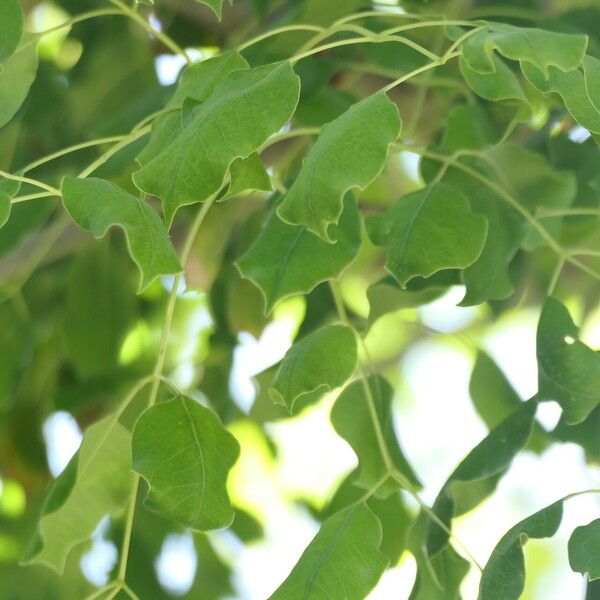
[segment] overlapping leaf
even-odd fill
[[[344,325],[330,325],[314,331],[294,344],[286,354],[279,368],[274,382],[270,390],[270,394],[274,402],[285,405],[289,411],[293,412],[295,402],[303,396],[317,390],[328,391],[344,384],[352,376],[357,364],[357,346],[356,337],[352,329]]]
[[[386,267],[403,287],[413,278],[419,276],[428,277],[443,269],[458,268],[463,269],[474,263],[481,253],[487,236],[487,222],[484,217],[472,211],[468,198],[462,193],[444,184],[434,183],[426,188],[400,198],[387,212],[367,219],[367,231],[375,245],[386,246]]]
[[[86,431],[80,448],[67,467],[55,482],[47,498],[39,525],[38,535],[27,562],[45,564],[60,572],[64,569],[68,553],[77,544],[89,538],[102,518],[108,514],[114,514],[123,509],[129,500],[133,487],[133,474],[131,470],[131,433],[112,415],[94,424]]]
[[[298,100],[299,81],[288,61],[255,68],[232,72],[218,84],[209,98],[195,109],[189,123],[169,145],[132,176],[140,189],[161,199],[166,220],[170,224],[178,208],[185,205],[203,201],[219,190],[224,183],[231,164],[235,159],[247,157],[260,148],[265,141],[287,123],[294,111]]]
[[[302,226],[290,225],[282,221],[274,210],[269,217],[261,233],[255,243],[237,262],[241,274],[255,283],[264,296],[267,313],[271,311],[281,299],[294,294],[310,292],[316,285],[324,281],[338,278],[354,259],[358,252],[361,240],[361,228],[359,212],[354,197],[348,193],[344,202],[345,207],[336,229],[336,244],[329,244]]]
[[[143,200],[131,195],[105,180],[94,178],[81,179],[68,177],[63,180],[62,187],[63,201],[66,209],[77,224],[91,233],[97,238],[103,237],[111,226],[117,226],[122,228],[126,236],[130,253],[140,271],[140,291],[145,289],[157,276],[181,272],[181,268],[165,227],[157,213]]]
[[[0,178],[0,227],[2,227],[8,220],[10,216],[12,206],[11,199],[19,192],[21,185],[20,181]]]
[[[150,489],[144,504],[151,510],[176,521],[184,526],[203,531],[226,527],[231,524],[234,514],[226,490],[227,474],[239,456],[239,445],[234,437],[224,429],[216,414],[189,397],[179,396],[167,402],[153,406],[142,414],[135,425],[132,441],[133,469],[148,481]]]
[[[525,565],[523,551],[524,544],[531,538],[537,539],[551,537],[556,533],[561,523],[563,511],[563,501],[558,501],[523,520],[509,530],[495,547],[483,571],[479,589],[478,600],[518,600],[523,592],[525,581]]]
[[[2,23],[2,36],[0,36],[0,63],[13,54],[20,42],[23,31],[23,15],[19,0],[3,0],[0,4],[0,23]]]
[[[246,158],[240,158],[235,160],[230,167],[230,180],[228,188],[218,201],[223,202],[237,195],[254,190],[268,192],[272,190],[270,178],[258,153],[252,153]]]
[[[382,93],[377,93],[357,103],[335,120],[324,127],[316,143],[305,158],[301,171],[278,208],[279,216],[288,223],[302,225],[328,242],[335,241],[334,232],[329,232],[329,225],[337,224],[343,209],[343,199],[347,191],[357,187],[363,189],[379,174],[384,167],[390,145],[395,141],[400,131],[400,121],[396,106]]]
[[[340,394],[331,412],[331,421],[338,434],[351,445],[357,456],[359,463],[359,471],[353,483],[368,490],[380,482],[381,484],[375,495],[384,498],[397,489],[397,484],[389,472],[390,468],[386,463],[380,447],[375,423],[372,416],[370,402],[376,414],[378,425],[383,434],[386,450],[394,468],[399,472],[416,488],[420,487],[419,481],[403,454],[394,429],[392,405],[394,391],[390,384],[381,376],[373,376],[368,379],[369,396],[364,382],[358,381],[350,385]],[[388,479],[386,483],[381,482],[387,475]]]
[[[566,423],[570,425],[582,422],[600,402],[600,355],[594,351],[578,339],[579,333],[567,309],[557,300],[551,297],[545,303],[540,318],[537,331],[538,395],[541,400],[554,400],[561,405]]]
[[[269,600],[289,600],[299,598],[310,600],[328,600],[332,598],[343,598],[347,600],[363,600],[376,584],[388,564],[388,560],[380,550],[382,538],[381,525],[371,510],[361,502],[332,516],[323,523],[320,530],[304,552],[290,574]]]

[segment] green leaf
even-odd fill
[[[23,15],[19,0],[3,0],[0,4],[0,23],[2,23],[2,36],[0,36],[0,63],[12,55],[17,48],[21,39],[23,31]]]
[[[63,327],[66,354],[82,377],[94,377],[110,371],[117,367],[121,343],[135,315],[135,305],[129,269],[125,257],[112,246],[107,239],[106,243],[94,245],[75,258],[70,270],[67,285],[65,320]]]
[[[568,311],[558,300],[549,297],[544,305],[539,321],[537,333],[537,351],[539,396],[540,400],[554,400],[562,406],[564,419],[569,426],[582,422],[600,402],[600,354],[595,352],[578,339],[579,332]]]
[[[569,563],[573,571],[582,573],[584,575],[588,574],[590,581],[600,579],[600,519],[596,519],[586,525],[577,527],[570,537],[568,544]]]
[[[346,193],[355,188],[365,189],[384,168],[390,145],[396,141],[400,131],[400,120],[396,106],[382,93],[377,93],[357,103],[335,120],[324,127],[317,141],[304,160],[300,173],[278,207],[279,216],[289,224],[303,225],[326,241],[333,242],[336,238],[329,231],[329,225],[337,224],[343,209],[343,199]]]
[[[184,101],[191,99],[197,104],[205,102],[210,96],[218,84],[231,72],[248,68],[248,63],[237,52],[232,51],[192,64],[183,70],[175,92],[165,106],[166,110],[172,111],[158,117],[153,121],[151,135],[148,143],[137,157],[137,161],[143,166],[158,155],[173,139],[175,133],[181,131],[181,111]]]
[[[258,238],[248,251],[236,263],[243,277],[251,280],[261,291],[265,300],[266,311],[270,313],[279,301],[292,295],[309,292],[322,282],[339,278],[351,263],[358,253],[361,241],[361,223],[356,201],[352,194],[347,194],[344,203],[344,210],[337,226],[336,244],[329,244],[302,226],[290,225],[282,221],[278,216],[276,210],[272,211]]]
[[[18,194],[21,187],[21,182],[14,180],[0,178],[0,228],[5,225],[9,218],[11,213],[12,205],[11,199]]]
[[[144,201],[131,195],[105,180],[94,178],[85,179],[65,177],[62,184],[62,194],[65,207],[75,222],[97,238],[103,237],[112,226],[119,226],[125,233],[130,254],[140,271],[140,280],[139,291],[144,290],[153,280],[161,275],[174,274],[182,270],[166,230],[157,213]]]
[[[363,381],[356,381],[346,388],[337,399],[331,412],[331,421],[337,433],[348,442],[355,452],[359,462],[359,471],[354,483],[362,488],[371,489],[387,475],[389,479],[375,492],[378,497],[385,498],[398,488],[398,484],[389,475],[389,471],[379,446],[378,438],[371,413],[370,400],[366,393],[366,387]],[[370,394],[380,427],[383,434],[386,448],[393,465],[414,487],[419,488],[420,483],[403,454],[394,427],[392,406],[394,390],[384,377],[374,375],[368,379]]]
[[[563,511],[563,504],[562,500],[547,507],[518,523],[505,534],[494,549],[483,571],[480,583],[478,600],[518,600],[523,592],[525,581],[525,565],[523,551],[523,545],[531,538],[538,539],[552,537],[557,531],[561,523]]]
[[[80,448],[69,465],[56,481],[47,499],[39,525],[38,542],[35,555],[28,559],[28,563],[43,563],[61,573],[64,568],[68,553],[76,545],[89,538],[102,518],[107,514],[113,515],[123,509],[129,500],[133,487],[133,474],[131,470],[131,433],[117,421],[117,416],[111,415],[94,424],[86,431]]]
[[[275,380],[270,390],[270,394],[274,402],[286,406],[290,413],[293,412],[295,402],[305,395],[320,389],[323,393],[341,386],[352,376],[357,364],[357,345],[355,333],[346,325],[330,325],[317,330],[307,335],[291,347],[285,355],[278,370]]]
[[[36,43],[26,39],[19,49],[0,65],[0,128],[11,120],[26,98],[37,73],[38,59]]]
[[[221,202],[225,201],[240,194],[254,190],[268,192],[272,190],[270,178],[266,171],[263,163],[260,157],[257,153],[253,153],[246,158],[238,158],[231,164],[230,169],[231,180],[225,193],[217,200]]]
[[[487,234],[487,222],[484,217],[472,212],[468,198],[461,192],[442,184],[435,183],[426,188],[402,197],[385,213],[368,218],[366,223],[368,233],[374,244],[386,247],[386,268],[399,282],[403,288],[415,276],[427,277],[443,269],[467,267],[477,260],[483,248]]]
[[[528,80],[539,90],[545,93],[555,93],[561,97],[567,109],[578,123],[593,133],[600,133],[600,87],[597,82],[600,78],[600,60],[590,56],[585,56],[583,63],[583,68],[564,72],[556,68],[550,68],[548,76],[544,76],[543,72],[530,65],[524,65],[523,70]]]
[[[500,477],[504,474],[519,451],[523,449],[530,437],[537,407],[536,401],[525,402],[492,430],[463,460],[444,484],[433,505],[434,511],[449,527],[453,518],[472,509],[493,492]],[[449,534],[436,523],[430,520],[426,537],[426,553],[428,557],[434,556],[446,548]]]
[[[547,76],[550,65],[565,71],[575,69],[582,62],[587,46],[588,40],[587,36],[560,33],[534,28],[517,27],[509,24],[488,22],[483,29],[466,40],[462,46],[463,58],[472,69],[481,73],[492,73],[495,69],[494,52],[496,51],[508,59],[533,64]]]
[[[361,502],[354,506],[342,511],[326,520],[317,534],[308,546],[288,577],[268,600],[294,600],[298,598],[309,600],[329,600],[333,598],[343,598],[347,600],[363,600],[377,583],[388,563],[387,559],[380,550],[382,538],[381,525],[371,510]]]
[[[199,3],[209,7],[212,10],[219,20],[221,20],[222,12],[223,0],[195,0]],[[233,5],[233,0],[230,0],[230,4]]]
[[[232,162],[238,158],[245,158],[260,148],[268,138],[286,124],[293,114],[298,100],[299,80],[288,61],[251,69],[234,71],[219,83],[206,101],[195,109],[190,122],[168,146],[133,175],[134,182],[142,190],[161,199],[166,220],[169,225],[179,207],[203,201],[219,190],[224,183]],[[210,147],[205,140],[211,140]]]
[[[150,489],[144,503],[147,508],[192,529],[204,531],[226,527],[231,524],[234,514],[227,493],[226,484],[228,472],[239,457],[239,445],[234,437],[224,429],[217,415],[191,398],[179,396],[166,402],[152,406],[141,415],[134,428],[132,442],[133,468],[148,482]]]

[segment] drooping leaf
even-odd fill
[[[3,0],[0,4],[0,23],[2,23],[2,34],[0,37],[0,64],[7,58],[11,56],[18,46],[23,32],[23,15],[19,0]]]
[[[94,178],[85,179],[65,177],[62,184],[62,194],[65,207],[75,222],[97,238],[103,237],[111,226],[119,226],[125,233],[129,250],[132,258],[140,270],[140,280],[139,291],[144,290],[157,276],[177,273],[182,270],[166,230],[157,213],[143,200],[131,195],[105,180]]]
[[[568,544],[569,562],[572,570],[589,576],[589,580],[593,580],[600,579],[600,519],[596,519],[586,525],[577,527],[570,537]]]
[[[131,470],[131,433],[117,421],[116,415],[111,415],[94,424],[86,431],[80,448],[66,468],[56,481],[47,498],[39,525],[38,538],[31,557],[27,559],[29,563],[43,563],[61,573],[64,568],[68,553],[76,545],[89,538],[102,518],[108,514],[115,514],[124,508],[130,498],[133,487],[133,474]]]
[[[360,381],[355,382],[346,388],[337,399],[331,413],[331,421],[338,434],[348,442],[356,453],[359,463],[359,471],[354,484],[369,490],[387,475],[389,479],[375,492],[378,497],[385,498],[397,489],[398,485],[390,475],[380,448],[375,426],[371,414],[371,401],[377,417],[380,429],[383,433],[386,449],[394,467],[416,488],[420,488],[420,483],[403,454],[394,428],[392,406],[394,391],[390,384],[382,376],[373,376],[368,379],[369,396],[364,382]]]
[[[468,267],[480,256],[487,234],[487,222],[484,217],[472,212],[468,198],[460,192],[443,184],[436,183],[424,189],[407,195],[399,199],[387,212],[367,219],[367,231],[374,244],[386,247],[386,268],[404,288],[410,279],[417,276],[428,277],[443,269]]]
[[[554,400],[561,405],[566,423],[570,425],[582,422],[600,402],[600,355],[594,351],[578,339],[579,332],[566,308],[556,299],[549,297],[544,305],[540,318],[537,331],[538,395],[541,400]]]
[[[138,163],[143,166],[159,154],[173,139],[174,135],[180,131],[181,125],[181,109],[185,101],[190,99],[194,101],[196,105],[206,101],[220,82],[231,72],[248,68],[248,63],[237,52],[232,51],[192,64],[183,70],[176,89],[164,109],[171,111],[156,118],[153,122],[149,141],[137,158]]]
[[[295,294],[310,292],[317,284],[340,276],[357,255],[361,240],[361,229],[360,218],[355,198],[349,193],[345,199],[343,212],[337,227],[336,244],[329,244],[302,226],[290,225],[282,221],[274,209],[256,242],[236,263],[243,277],[251,280],[261,291],[265,299],[266,312],[270,312],[280,300]]]
[[[70,271],[67,286],[66,308],[63,334],[67,356],[83,377],[97,376],[116,368],[121,344],[134,315],[135,306],[128,266],[123,263],[125,259],[109,242],[93,246],[75,259]]]
[[[361,502],[344,510],[326,520],[317,534],[308,546],[287,578],[268,600],[290,600],[298,598],[309,600],[328,600],[332,598],[343,598],[347,600],[363,600],[377,583],[388,563],[387,559],[380,550],[382,536],[381,525],[370,509]]]
[[[230,165],[230,173],[231,179],[226,192],[218,199],[221,203],[237,195],[253,190],[268,192],[272,190],[270,178],[258,153],[253,153],[246,158],[238,158]]]
[[[226,527],[231,524],[234,514],[226,490],[227,474],[239,456],[239,445],[235,438],[224,429],[217,415],[191,398],[179,396],[166,402],[152,406],[141,415],[134,428],[132,442],[133,468],[148,482],[150,489],[145,501],[146,507],[187,527],[203,531]]]
[[[335,120],[324,127],[317,141],[304,160],[300,173],[278,207],[279,216],[289,224],[303,225],[326,241],[333,242],[335,238],[329,231],[329,226],[337,224],[343,210],[343,200],[346,193],[354,188],[364,189],[381,171],[385,164],[390,146],[398,137],[400,130],[400,121],[396,107],[384,93],[377,93],[357,103]]]
[[[284,405],[292,413],[295,402],[304,395],[318,390],[327,391],[340,387],[351,377],[357,365],[357,345],[355,333],[346,325],[330,325],[314,331],[294,344],[285,355],[278,370],[275,380],[270,390],[270,394],[274,402]]]
[[[212,10],[219,20],[221,19],[222,13],[223,0],[194,0],[207,6]],[[231,5],[233,4],[233,0],[228,0]]]
[[[433,505],[434,511],[449,527],[453,518],[473,508],[494,491],[499,479],[506,471],[517,453],[523,449],[530,437],[537,406],[536,402],[528,401],[520,406],[490,432],[467,456],[458,466],[443,486]],[[426,537],[426,553],[428,557],[434,556],[443,550],[448,545],[448,534],[436,523],[430,520]]]
[[[531,65],[523,65],[523,71],[529,81],[539,90],[545,93],[555,93],[561,97],[567,109],[579,124],[593,133],[600,133],[600,90],[597,82],[600,77],[600,60],[591,56],[586,56],[583,61],[583,68],[579,68],[565,72],[553,67],[549,67],[549,76],[544,76],[543,72]]]
[[[481,73],[492,73],[495,69],[494,53],[496,51],[508,59],[533,64],[547,76],[550,65],[565,71],[576,69],[583,59],[587,46],[588,40],[587,36],[561,33],[534,28],[519,27],[503,23],[488,22],[485,28],[468,38],[462,46],[462,50],[465,61],[473,69]]]
[[[518,600],[523,592],[525,581],[525,565],[523,551],[523,545],[531,538],[537,539],[551,537],[555,534],[561,523],[563,511],[563,501],[558,501],[525,519],[517,524],[506,533],[494,549],[483,571],[480,583],[478,600]]]
[[[166,221],[170,224],[178,207],[203,201],[218,191],[225,181],[231,163],[238,158],[245,158],[260,148],[269,136],[277,132],[291,117],[298,101],[299,81],[288,61],[276,64],[232,72],[217,85],[208,99],[196,108],[190,122],[175,138],[171,143],[133,175],[134,181],[140,189],[161,199]],[[211,140],[210,148],[205,140]]]
[[[36,43],[26,39],[20,48],[5,60],[0,66],[0,128],[9,122],[23,103],[37,74],[38,60]]]

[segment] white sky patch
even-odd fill
[[[164,541],[158,558],[155,563],[155,570],[160,583],[167,592],[178,596],[187,593],[193,584],[198,564],[198,558],[191,533],[185,532],[181,534],[169,534]]]
[[[177,80],[179,74],[183,67],[187,64],[184,56],[177,54],[169,54],[165,53],[158,56],[154,59],[156,73],[160,84],[166,86],[174,84]],[[212,48],[199,49],[195,48],[186,48],[185,51],[194,63],[209,58],[215,54],[215,50]]]
[[[432,302],[424,306],[419,307],[417,311],[422,322],[426,325],[438,331],[448,333],[456,331],[465,327],[475,319],[478,311],[477,307],[461,307],[456,305],[464,298],[465,291],[465,287],[461,285],[457,285],[452,287],[443,296]]]
[[[99,587],[106,585],[109,580],[110,572],[117,562],[118,556],[118,552],[116,546],[105,537],[111,521],[107,515],[101,521],[92,535],[92,548],[82,556],[80,562],[80,567],[83,574],[90,582]]]
[[[57,477],[64,469],[81,444],[82,438],[82,434],[76,421],[70,413],[63,411],[58,411],[50,415],[45,421],[43,425],[43,435],[46,446],[48,464],[50,471],[54,477]]]
[[[591,136],[591,132],[579,125],[577,125],[572,128],[568,131],[568,136],[570,140],[576,143],[583,143],[588,140]]]

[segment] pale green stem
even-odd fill
[[[56,26],[40,32],[35,32],[32,34],[36,39],[47,35],[87,20],[103,16],[113,16],[122,14],[122,10],[112,9],[100,9],[82,13],[71,18]]]
[[[546,295],[548,296],[552,295],[557,284],[561,273],[563,269],[566,262],[565,258],[559,255],[558,259],[557,264],[554,271],[548,286]]]
[[[576,216],[595,216],[600,217],[600,209],[596,208],[573,208],[561,210],[562,209],[553,210],[541,209],[536,213],[536,217],[540,219],[545,218],[565,217]]]
[[[481,24],[470,21],[448,20],[449,21],[439,20],[434,20],[417,23],[414,23],[402,26],[392,28],[382,31],[380,35],[391,35],[400,32],[417,29],[451,25],[456,26],[460,26],[481,27]]]
[[[302,136],[308,136],[317,135],[321,132],[321,127],[306,127],[304,128],[296,128],[286,131],[274,134],[264,143],[258,151],[259,153],[263,151],[268,147],[278,142]]]
[[[153,28],[150,23],[134,10],[120,0],[108,0],[113,4],[119,8],[123,14],[127,16],[140,25],[149,33],[155,37],[160,41],[175,54],[179,54],[184,57],[188,64],[192,64],[192,60],[185,50],[178,45],[172,38],[164,33]]]
[[[128,136],[113,136],[111,137],[101,138],[84,142],[64,148],[41,158],[25,166],[21,171],[25,173],[35,169],[42,165],[55,159],[82,149],[110,143],[116,143]]]
[[[241,52],[254,45],[271,37],[273,37],[283,33],[298,31],[323,32],[325,28],[317,26],[305,24],[298,24],[296,25],[290,25],[277,28],[259,35],[249,40],[238,46],[237,51]]]
[[[443,57],[444,60],[448,60],[448,57],[452,55],[460,46],[465,40],[482,30],[485,26],[480,26],[466,32],[458,38],[454,42],[448,49],[445,53]]]
[[[42,189],[55,196],[61,197],[61,194],[59,190],[42,182],[38,180],[22,176],[16,175],[0,170],[0,176],[7,179],[29,184]]]
[[[103,594],[113,589],[117,584],[114,582],[110,582],[110,583],[96,590],[85,598],[85,600],[94,600],[99,597]]]

